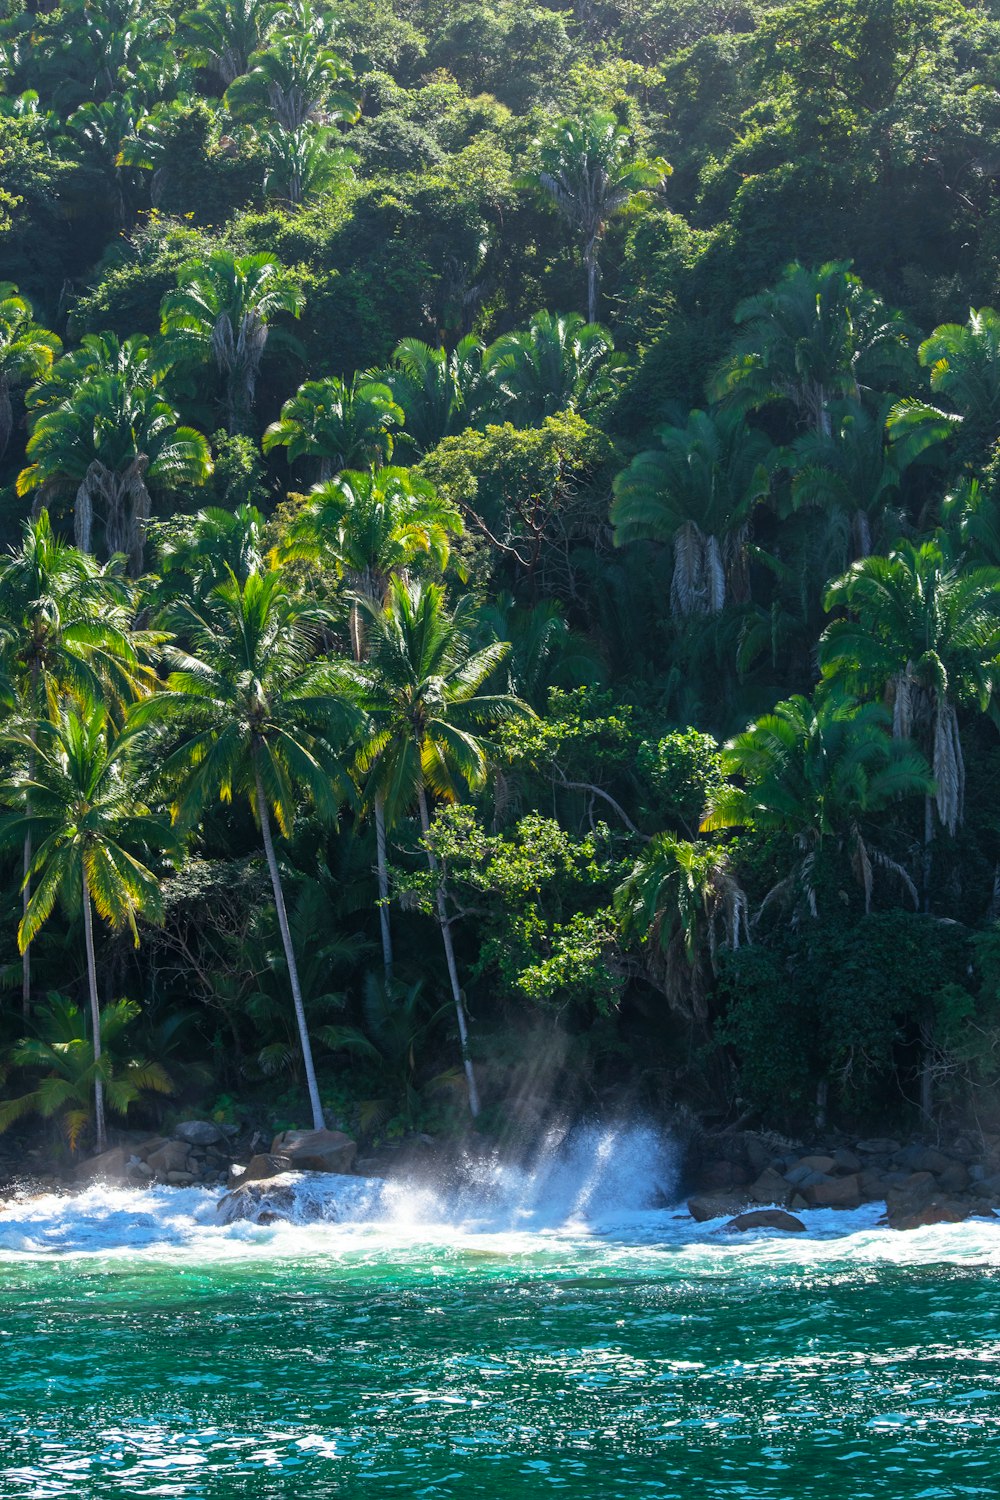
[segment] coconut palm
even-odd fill
[[[865,832],[865,820],[904,797],[929,794],[934,786],[925,759],[910,742],[890,736],[890,714],[878,704],[859,705],[829,696],[814,702],[798,694],[780,704],[723,747],[722,768],[727,775],[740,777],[739,783],[729,781],[713,794],[701,824],[702,832],[743,826],[787,834],[794,840],[799,856],[794,870],[768,894],[765,903],[798,887],[804,893],[810,913],[817,915],[816,878],[822,853],[847,853],[852,871],[863,891],[866,911],[870,905],[875,870],[883,870],[900,881],[916,905],[917,892],[905,870],[872,845]]]
[[[133,577],[142,572],[146,523],[152,511],[153,493],[203,485],[213,468],[206,438],[194,429],[178,425],[178,413],[156,385],[134,383],[124,374],[86,379],[67,401],[45,410],[36,419],[26,450],[30,463],[17,477],[17,493],[23,497],[37,491],[38,503],[47,505],[64,493],[75,491],[74,512],[75,538],[81,551],[93,551],[95,516],[101,523],[106,554],[124,553]]]
[[[960,736],[958,709],[965,703],[987,708],[1000,670],[1000,567],[968,567],[954,561],[940,541],[933,540],[918,546],[904,542],[888,557],[863,558],[828,588],[826,609],[844,608],[850,616],[830,623],[820,642],[820,664],[824,675],[844,684],[849,691],[891,695],[893,733],[899,737],[916,739],[931,759],[935,783],[933,798],[940,824],[952,835],[964,816],[965,765]],[[928,795],[927,842],[933,834]]]
[[[300,798],[308,797],[321,817],[335,824],[346,779],[340,775],[333,741],[350,728],[353,718],[343,699],[331,692],[325,665],[314,660],[324,615],[308,604],[291,598],[278,571],[253,572],[242,583],[233,576],[214,589],[204,605],[183,601],[174,612],[174,622],[191,649],[165,648],[170,672],[165,689],[134,709],[136,723],[158,723],[177,730],[177,740],[163,761],[163,775],[175,786],[174,819],[181,828],[193,827],[209,800],[248,799],[260,827],[292,995],[314,1127],[322,1130],[324,1123],[301,988],[272,831],[272,816],[283,836],[291,832]]]
[[[130,593],[116,572],[54,536],[47,511],[42,510],[38,517],[24,522],[22,546],[0,559],[0,618],[4,621],[6,674],[30,739],[37,719],[45,715],[57,717],[63,699],[70,696],[80,707],[101,703],[116,717],[154,678],[142,664],[131,632],[132,604]],[[29,829],[23,842],[23,911],[30,900],[31,835]],[[25,945],[22,956],[22,1002],[27,1015],[31,996],[30,944]],[[34,752],[29,750],[27,766],[29,780],[35,775]]]
[[[403,414],[387,384],[356,373],[346,382],[337,377],[307,382],[283,406],[279,419],[266,429],[262,441],[265,454],[284,446],[289,463],[304,457],[319,459],[321,481],[342,470],[386,463],[393,453],[393,430],[403,422]]]
[[[525,181],[550,201],[572,229],[581,250],[587,280],[587,323],[596,322],[600,276],[599,253],[602,238],[611,220],[644,209],[672,171],[662,158],[638,159],[631,147],[629,131],[609,113],[594,110],[575,118],[564,118],[554,124],[537,143],[538,167]]]
[[[381,374],[403,414],[406,426],[401,438],[423,457],[446,437],[455,435],[482,420],[496,404],[496,392],[483,367],[484,345],[471,333],[460,340],[455,349],[435,348],[416,338],[404,339],[395,349],[391,368]]]
[[[13,426],[11,393],[15,388],[40,378],[51,366],[62,345],[58,337],[34,322],[31,304],[21,296],[13,283],[0,281],[0,458],[6,452]]]
[[[417,805],[431,874],[436,883],[436,910],[443,941],[472,1115],[480,1113],[478,1088],[469,1049],[467,1021],[454,950],[445,874],[426,839],[430,832],[430,795],[447,802],[486,783],[490,749],[480,732],[519,716],[531,716],[531,709],[510,695],[480,694],[479,689],[496,670],[508,650],[507,643],[494,643],[478,651],[470,647],[476,605],[468,596],[450,613],[443,590],[438,584],[392,578],[384,608],[366,598],[360,601],[368,619],[368,659],[343,670],[369,726],[357,757],[356,770],[363,779],[367,804],[381,796],[389,824]]]
[[[909,366],[907,327],[900,314],[888,310],[875,294],[867,290],[846,262],[829,262],[811,271],[796,261],[786,268],[778,285],[739,304],[734,315],[740,330],[730,353],[710,385],[710,396],[745,412],[778,401],[786,401],[813,432],[829,436],[832,430],[831,404],[839,400],[859,401],[863,390],[906,371]]]
[[[282,312],[297,316],[304,301],[302,292],[275,258],[266,254],[239,257],[226,250],[216,250],[203,261],[192,261],[177,271],[177,288],[165,296],[161,305],[161,328],[169,354],[182,363],[214,365],[223,383],[223,403],[228,431],[235,432],[247,422],[254,408],[256,383],[273,319]]]
[[[894,441],[910,458],[957,431],[963,456],[973,461],[983,461],[995,443],[1000,426],[1000,315],[991,307],[971,310],[967,324],[941,324],[918,348],[919,363],[930,372],[930,391],[948,404],[943,407],[920,400],[904,400],[896,404],[889,415],[889,430]]]
[[[716,953],[720,948],[737,949],[749,939],[747,898],[732,871],[726,849],[701,842],[686,842],[666,832],[653,837],[614,894],[614,905],[625,941],[638,941],[648,957],[650,971],[663,988],[671,1004],[690,1019],[706,1019],[705,959],[714,972]]]
[[[42,1077],[27,1094],[0,1103],[0,1132],[30,1114],[60,1118],[70,1149],[74,1151],[90,1117],[90,1101],[99,1083],[107,1109],[122,1117],[143,1095],[172,1093],[172,1080],[160,1064],[133,1053],[126,1034],[140,1014],[140,1007],[133,1000],[121,999],[103,1006],[100,1018],[100,1043],[95,1055],[84,1013],[58,995],[50,995],[38,1018],[40,1037],[24,1038],[9,1055],[12,1066],[42,1073]]]
[[[223,89],[228,89],[235,79],[249,70],[252,58],[272,34],[282,9],[278,0],[204,0],[196,7],[181,17],[181,35],[187,42],[187,56],[195,63],[217,78]]]
[[[770,484],[768,466],[769,444],[762,434],[748,430],[738,413],[692,411],[685,428],[667,425],[658,429],[660,449],[641,452],[615,480],[611,513],[615,545],[654,540],[672,544],[674,561],[671,589],[671,609],[680,618],[720,612],[733,595],[733,584],[743,566],[750,520],[757,504],[767,496]]]
[[[885,424],[890,402],[884,398],[872,414],[857,402],[837,403],[830,407],[830,433],[805,432],[792,446],[793,461],[792,496],[794,505],[839,513],[849,520],[854,557],[864,558],[872,552],[873,536],[882,531],[888,518],[898,519],[901,497],[901,454],[886,445]]]
[[[230,85],[225,96],[226,105],[234,115],[259,120],[263,117],[285,132],[297,132],[308,123],[332,126],[344,122],[354,123],[359,113],[358,99],[345,87],[353,81],[353,71],[342,56],[330,47],[318,44],[316,37],[298,32],[271,37],[266,48],[253,54],[249,61],[249,70]]]
[[[441,500],[429,482],[405,469],[392,467],[363,472],[348,471],[314,490],[293,526],[283,555],[286,559],[333,560],[355,595],[350,617],[352,652],[357,663],[365,658],[362,599],[380,608],[385,602],[391,578],[408,573],[421,558],[442,572],[449,557],[450,538],[462,532],[460,513]],[[374,801],[382,947],[387,982],[392,979],[393,960],[388,903],[389,895],[386,843],[387,832],[384,799],[377,792]]]
[[[532,317],[527,330],[501,335],[486,352],[482,361],[487,378],[496,386],[498,397],[513,414],[518,425],[533,426],[559,411],[590,412],[616,390],[616,375],[626,363],[624,356],[614,354],[614,342],[608,330],[575,314],[559,317],[542,310]]]
[[[141,756],[135,730],[117,732],[100,706],[82,712],[70,707],[57,720],[39,719],[32,735],[20,730],[7,736],[11,747],[34,759],[34,775],[16,770],[6,787],[6,798],[17,809],[0,820],[0,839],[20,843],[30,833],[34,850],[28,873],[36,882],[17,933],[21,951],[34,940],[59,900],[71,915],[82,911],[94,1068],[95,1134],[98,1153],[105,1149],[104,1090],[105,1084],[93,925],[93,909],[115,932],[128,928],[138,946],[138,918],[155,923],[163,918],[158,878],[146,862],[154,850],[179,855],[178,842],[165,821],[150,811],[137,793]]]

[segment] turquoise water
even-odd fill
[[[38,1199],[0,1212],[0,1496],[316,1496],[593,1497],[605,1500],[695,1499],[994,1496],[1000,1493],[1000,1228],[984,1222],[899,1234],[874,1226],[875,1213],[810,1215],[810,1238],[734,1238],[686,1219],[678,1210],[605,1209],[559,1224],[478,1221],[442,1222],[441,1206],[397,1192],[392,1202],[341,1201],[335,1211],[348,1222],[218,1227],[212,1195],[196,1190],[127,1193],[95,1188],[78,1199]]]

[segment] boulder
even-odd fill
[[[807,1168],[810,1172],[828,1175],[832,1173],[836,1164],[834,1156],[816,1154],[806,1156],[800,1159],[799,1165]]]
[[[805,1225],[795,1216],[780,1209],[761,1209],[742,1213],[729,1221],[724,1228],[728,1231],[739,1231],[743,1232],[759,1229],[774,1229],[790,1232],[805,1232]]]
[[[133,1154],[142,1162],[148,1161],[148,1157],[168,1144],[168,1138],[160,1136],[144,1139],[132,1147]]]
[[[932,1196],[919,1203],[909,1200],[887,1204],[887,1220],[891,1228],[898,1230],[909,1230],[937,1224],[962,1222],[972,1214],[972,1206],[968,1201],[940,1196]]]
[[[790,1187],[781,1174],[769,1166],[746,1191],[747,1196],[753,1204],[784,1206],[790,1195]]]
[[[356,1142],[340,1131],[296,1131],[285,1131],[274,1138],[270,1154],[288,1158],[294,1170],[349,1174],[353,1167],[357,1152]]]
[[[719,1160],[705,1163],[695,1172],[693,1184],[699,1192],[727,1191],[744,1186],[747,1181],[747,1173],[743,1167],[728,1160]],[[359,1169],[361,1164],[356,1163]]]
[[[175,1186],[190,1186],[194,1184],[196,1180],[194,1173],[183,1171],[169,1171],[166,1176],[167,1184]]]
[[[827,1177],[818,1181],[805,1183],[798,1189],[808,1204],[813,1207],[833,1207],[843,1209],[852,1209],[860,1206],[862,1199],[858,1173],[841,1177]]]
[[[853,1152],[845,1148],[839,1148],[832,1154],[836,1170],[844,1173],[851,1174],[860,1172],[862,1168],[862,1163],[859,1157]]]
[[[916,1170],[932,1173],[936,1175],[944,1172],[954,1163],[951,1158],[935,1148],[927,1148],[922,1152],[919,1160],[914,1164]]]
[[[759,1174],[770,1166],[773,1156],[773,1150],[769,1148],[756,1136],[749,1134],[745,1138],[745,1158],[752,1172]]]
[[[241,1185],[254,1181],[266,1180],[290,1172],[292,1167],[288,1156],[261,1153],[253,1156],[245,1169],[238,1178]]]
[[[869,1202],[883,1200],[886,1195],[887,1187],[885,1175],[877,1169],[867,1167],[858,1174],[858,1186],[862,1201]]]
[[[330,1220],[332,1215],[330,1202],[321,1196],[301,1192],[302,1183],[309,1178],[297,1172],[283,1174],[266,1180],[243,1183],[219,1199],[216,1211],[220,1221],[227,1224],[243,1220],[261,1224],[269,1224],[279,1220],[302,1222],[313,1220]]]
[[[146,1163],[158,1177],[166,1178],[169,1173],[187,1171],[189,1160],[189,1148],[183,1141],[171,1140],[147,1156]]]
[[[970,1184],[970,1177],[968,1168],[961,1161],[948,1161],[947,1166],[936,1174],[939,1186],[947,1193],[960,1193],[966,1191]]]
[[[687,1203],[688,1213],[698,1222],[705,1222],[718,1218],[724,1218],[739,1214],[746,1207],[747,1201],[746,1195],[742,1193],[699,1195],[692,1196]]]
[[[129,1164],[133,1154],[128,1147],[114,1147],[81,1163],[76,1167],[75,1176],[77,1181],[102,1181],[111,1184],[125,1184],[129,1179]]]
[[[899,1152],[900,1148],[899,1142],[888,1138],[874,1138],[856,1141],[856,1151],[864,1155],[881,1156],[892,1156]]]
[[[174,1129],[173,1133],[176,1138],[193,1146],[208,1147],[226,1139],[225,1134],[219,1125],[213,1122],[201,1120],[190,1120],[179,1123]]]

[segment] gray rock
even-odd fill
[[[173,1133],[176,1138],[193,1146],[205,1147],[213,1145],[225,1139],[225,1134],[221,1127],[213,1122],[201,1120],[190,1120],[179,1123],[174,1129]]]
[[[833,1154],[834,1163],[837,1170],[849,1174],[859,1173],[862,1168],[862,1163],[858,1156],[845,1148],[838,1148]]]
[[[900,1148],[899,1142],[888,1138],[873,1138],[856,1141],[856,1151],[864,1155],[882,1155],[891,1156],[899,1152]]]
[[[329,1201],[300,1191],[303,1180],[308,1181],[310,1175],[296,1172],[242,1184],[226,1194],[219,1201],[216,1212],[222,1223],[242,1221],[266,1224],[281,1220],[300,1222],[311,1220],[331,1220],[332,1210]]]
[[[292,1167],[296,1170],[350,1174],[358,1151],[356,1143],[343,1132],[326,1130],[318,1131],[285,1131],[274,1138],[270,1154],[288,1158]]]
[[[694,1195],[687,1202],[688,1213],[698,1222],[706,1222],[710,1220],[738,1215],[748,1205],[745,1194],[730,1194]]]
[[[166,1178],[170,1172],[187,1172],[190,1154],[188,1146],[180,1140],[171,1140],[159,1149],[153,1152],[146,1158],[147,1164],[159,1177]]]
[[[766,1228],[776,1229],[787,1232],[805,1232],[805,1225],[795,1216],[780,1209],[763,1209],[742,1213],[731,1220],[724,1228],[728,1231],[739,1231],[744,1232]]]

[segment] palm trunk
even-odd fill
[[[296,961],[292,943],[279,871],[274,849],[264,788],[259,768],[255,764],[255,776],[258,812],[278,920],[289,976],[313,1120],[313,1128],[320,1131],[326,1128],[315,1071]]]
[[[36,771],[37,730],[35,716],[37,701],[39,667],[37,659],[32,663],[29,711],[29,737],[31,744],[28,759],[28,780],[33,782]],[[23,854],[22,918],[26,916],[31,894],[30,881],[30,871],[32,855],[32,837],[29,829],[24,838]],[[22,1013],[24,1020],[29,1017],[31,1009],[31,967],[30,944],[26,944],[22,956]],[[30,795],[26,800],[25,807],[29,818],[31,811]]]
[[[584,252],[584,259],[587,276],[588,323],[593,323],[597,320],[598,300],[598,288],[600,275],[597,252],[596,236],[586,246]]]
[[[478,1117],[481,1107],[473,1063],[468,1048],[468,1031],[453,945],[450,920],[447,911],[444,880],[440,878],[437,889],[437,912],[444,945],[453,998],[456,1011],[464,1070],[466,1075],[470,1113],[474,1119]],[[421,784],[418,795],[421,823],[425,838],[431,828],[425,787]],[[437,860],[429,846],[427,852],[428,861],[432,876],[438,873]]]
[[[376,835],[378,885],[379,895],[379,910],[385,981],[387,986],[391,983],[393,976],[393,952],[388,902],[389,894],[386,847],[385,803],[381,795],[375,797],[374,812]]]
[[[98,1070],[101,1057],[101,1042],[100,1011],[98,995],[93,930],[92,905],[86,868],[84,864],[82,879],[82,896],[93,1051],[95,1066],[95,1133],[97,1154],[104,1153],[106,1146],[103,1083]]]

